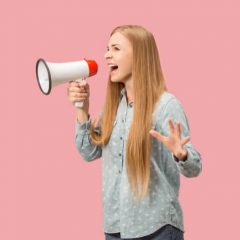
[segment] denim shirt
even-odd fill
[[[89,162],[98,159],[102,156],[102,195],[103,217],[103,230],[107,233],[115,233],[120,232],[122,238],[136,238],[146,236],[156,231],[165,225],[170,224],[178,228],[184,232],[183,216],[182,209],[178,200],[180,183],[180,173],[187,177],[194,177],[198,176],[202,169],[201,158],[200,154],[196,151],[189,141],[184,147],[188,153],[186,161],[178,161],[168,149],[159,141],[151,136],[150,176],[149,193],[142,201],[138,202],[133,200],[128,179],[125,165],[126,153],[126,143],[133,116],[133,102],[127,104],[126,93],[125,87],[121,92],[121,100],[119,104],[111,136],[108,144],[102,147],[93,144],[89,136],[89,128],[91,121],[91,116],[83,125],[76,121],[76,146],[83,159]],[[182,105],[174,95],[166,91],[161,97],[156,105],[153,115],[153,121],[152,128],[166,136],[169,135],[168,120],[169,116],[173,121],[175,125],[179,120],[182,130],[182,137],[190,136],[190,131],[188,121]]]

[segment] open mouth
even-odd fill
[[[116,65],[111,64],[109,65],[110,71],[110,73],[115,72],[118,68],[118,66]]]

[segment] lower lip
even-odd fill
[[[116,68],[115,70],[111,70],[110,73],[111,74],[115,73],[117,70]]]

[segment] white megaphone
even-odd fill
[[[36,73],[38,84],[43,94],[48,95],[51,91],[52,87],[57,86],[57,85],[71,81],[75,81],[80,82],[86,78],[94,75],[98,72],[98,67],[97,63],[93,60],[86,60],[86,59],[79,61],[59,63],[47,62],[43,59],[39,59],[36,64]],[[82,101],[77,103],[76,101],[75,106],[80,108],[84,106]]]

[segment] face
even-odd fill
[[[111,37],[108,44],[106,54],[103,56],[106,58],[110,73],[112,83],[113,82],[121,82],[126,83],[127,81],[131,81],[132,75],[132,57],[133,59],[132,47],[130,41],[122,34],[118,32],[115,32]]]

